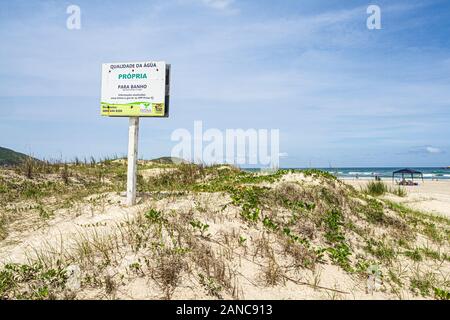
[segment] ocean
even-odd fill
[[[397,170],[403,169],[405,168],[395,167],[390,168],[386,167],[361,167],[359,168],[320,168],[320,169],[331,173],[335,175],[340,178],[347,179],[353,179],[357,177],[362,178],[373,178],[376,176],[383,178],[392,178],[392,173]],[[407,168],[422,172],[424,179],[450,179],[450,169],[445,168],[433,167],[411,167]],[[420,175],[414,175],[414,178],[420,178]],[[410,178],[410,175],[405,174],[405,178]],[[396,177],[399,178],[402,176],[397,174]]]
[[[326,171],[340,178],[345,179],[350,179],[361,178],[365,179],[369,178],[375,178],[376,175],[382,178],[392,178],[392,173],[397,170],[405,168],[403,167],[357,167],[353,168],[347,167],[345,168],[315,168],[321,170]],[[434,179],[450,179],[450,168],[434,167],[409,167],[409,168],[423,173],[423,178],[431,180]],[[307,168],[282,168],[285,169],[309,169]],[[420,175],[415,175],[413,179],[420,179]],[[245,169],[243,170],[255,171],[260,169]],[[409,179],[411,177],[409,175],[405,175],[405,179]],[[401,178],[401,175],[397,175],[396,178]]]

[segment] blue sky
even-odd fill
[[[128,121],[124,118],[104,118],[99,115],[101,62],[163,60],[172,63],[171,109],[169,119],[141,119],[139,155],[146,158],[168,155],[175,143],[169,140],[173,129],[184,128],[192,131],[194,120],[202,120],[204,128],[280,129],[281,166],[450,166],[450,3],[446,0],[413,1],[314,0],[296,1],[205,0],[85,1],[2,1],[0,8],[0,145],[40,157],[69,159],[87,156],[122,155],[126,153]],[[66,29],[66,7],[76,3],[81,9],[81,30]],[[381,7],[382,30],[367,30],[367,8],[371,3]]]

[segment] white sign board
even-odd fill
[[[105,116],[134,117],[168,117],[168,107],[170,66],[163,61],[143,61],[141,62],[115,63],[108,63],[102,64],[101,114]]]

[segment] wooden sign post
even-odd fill
[[[128,206],[132,206],[136,204],[136,191],[137,169],[138,147],[139,123],[139,117],[129,117],[129,133],[128,150],[127,179],[127,183],[126,202]]]
[[[170,65],[163,61],[140,61],[142,62],[120,63],[107,63],[102,65],[101,115],[111,117],[129,117],[129,130],[127,176],[126,205],[131,206],[136,204],[137,165],[138,153],[139,117],[168,117],[169,113],[170,77]]]

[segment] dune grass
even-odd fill
[[[399,197],[406,197],[407,193],[406,189],[399,186],[395,188],[389,188],[384,182],[380,181],[370,181],[362,191],[366,194],[373,196],[381,196],[387,193],[390,193],[395,195]]]
[[[390,189],[390,193],[391,193],[399,197],[406,197],[407,195],[407,193],[406,189],[399,186],[398,187]]]
[[[388,192],[388,188],[386,184],[380,181],[370,181],[363,190],[363,192],[372,196],[379,196],[383,195]]]
[[[171,299],[187,278],[212,298],[238,298],[243,296],[239,282],[242,262],[255,264],[255,275],[260,281],[258,285],[268,287],[284,286],[288,281],[300,283],[295,274],[312,273],[310,286],[320,290],[317,268],[330,263],[351,276],[366,277],[369,267],[374,266],[390,276],[385,283],[394,291],[408,290],[418,295],[446,297],[448,283],[437,277],[428,283],[421,283],[418,276],[401,270],[397,263],[400,257],[418,265],[430,261],[448,264],[448,256],[442,253],[448,245],[448,220],[412,210],[388,200],[374,197],[390,192],[384,183],[374,182],[360,192],[346,186],[334,177],[319,171],[280,170],[264,174],[245,172],[229,166],[210,166],[183,164],[160,167],[143,162],[139,170],[161,168],[161,174],[138,179],[138,189],[150,196],[141,212],[133,218],[110,228],[106,235],[94,229],[80,236],[71,250],[43,249],[39,252],[37,263],[0,269],[7,285],[2,289],[7,298],[46,299],[65,296],[62,268],[70,264],[78,264],[83,271],[83,289],[102,290],[106,297],[113,298],[126,279],[127,273],[109,274],[106,270],[115,270],[123,264],[123,257],[131,252],[136,258],[126,269],[135,277],[144,277],[160,292],[163,299]],[[27,177],[27,170],[19,171],[21,175],[0,175],[0,209],[5,213],[6,203],[34,202],[33,209],[47,219],[52,217],[54,210],[68,201],[86,203],[88,194],[93,207],[99,206],[104,192],[124,190],[126,162],[104,161],[79,161],[72,163],[40,164],[32,169],[32,178]],[[36,284],[36,292],[28,296],[25,282],[12,283],[10,279],[22,279],[21,269],[33,271],[30,279]],[[56,288],[49,286],[40,278],[48,272],[55,277]],[[415,242],[419,234],[429,240],[430,247],[424,248]],[[8,222],[0,216],[0,237],[7,232]],[[298,174],[299,179],[281,179],[288,174]],[[178,202],[191,205],[178,208],[170,206]],[[222,226],[234,225],[232,230],[222,230]],[[308,183],[311,179],[301,179],[305,176],[312,177],[315,183]],[[208,201],[212,195],[220,202]],[[158,203],[163,205],[158,208],[152,206]]]
[[[0,241],[7,237],[7,220],[6,215],[2,212],[0,212]]]

